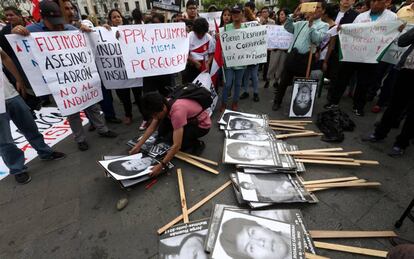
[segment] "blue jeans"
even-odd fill
[[[258,70],[259,66],[258,64],[256,65],[250,65],[246,68],[243,79],[243,86],[242,84],[243,90],[244,92],[248,92],[248,86],[251,78],[252,81],[253,91],[256,95],[258,92]]]
[[[233,80],[234,82],[234,86],[235,88],[233,94],[233,98],[232,98],[234,103],[237,103],[239,99],[241,85],[243,77],[244,71],[244,69],[237,69],[237,70],[230,68],[225,68],[225,78],[226,82],[223,90],[222,99],[222,104],[226,104],[228,96],[228,92],[230,91],[233,85]]]
[[[22,135],[23,134],[30,144],[37,152],[40,158],[47,158],[52,154],[53,150],[45,143],[42,135],[38,130],[37,126],[33,118],[29,108],[20,96],[17,96],[10,99],[6,100],[6,113],[0,114],[0,154],[2,157],[4,162],[9,169],[11,174],[19,174],[24,172],[28,169],[24,164],[25,161],[24,152],[18,148],[15,144],[11,134],[10,124],[10,120],[12,120]]]

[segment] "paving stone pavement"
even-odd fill
[[[47,162],[36,159],[28,164],[33,179],[31,183],[23,186],[16,185],[12,176],[0,181],[0,258],[157,258],[158,242],[157,229],[181,213],[175,170],[159,178],[157,183],[146,191],[143,183],[128,191],[120,189],[113,181],[104,177],[103,170],[95,163],[104,155],[121,155],[127,153],[126,141],[137,135],[140,119],[137,114],[131,126],[108,124],[120,136],[115,139],[100,138],[95,132],[87,133],[91,150],[79,152],[71,136],[54,147],[68,154],[66,160]],[[351,114],[351,99],[344,96],[342,105],[357,125],[355,131],[346,133],[345,141],[339,145],[348,150],[363,150],[363,159],[374,159],[380,161],[381,166],[344,167],[321,165],[307,165],[307,172],[302,176],[307,180],[337,177],[357,176],[368,180],[381,182],[382,186],[377,189],[366,189],[330,190],[317,193],[319,204],[278,206],[274,208],[301,208],[309,230],[394,230],[393,226],[414,195],[414,147],[409,148],[403,158],[390,158],[386,154],[391,147],[398,130],[394,130],[383,143],[373,144],[361,143],[360,137],[372,131],[374,123],[382,116],[368,112],[369,104],[365,117],[356,117]],[[220,175],[214,175],[200,170],[182,162],[174,160],[176,168],[182,168],[189,208],[229,179],[229,173],[234,171],[234,167],[229,165],[219,165]],[[279,112],[271,112],[272,88],[264,89],[261,81],[260,102],[256,103],[249,99],[240,101],[240,109],[245,112],[266,113],[273,119],[288,119],[288,97]],[[202,156],[212,160],[221,161],[224,136],[215,123],[208,136],[204,138],[207,145]],[[213,203],[237,204],[232,188],[228,188],[190,216],[190,221],[209,217]],[[390,245],[387,239],[326,240],[325,241],[384,250],[390,249]],[[299,145],[301,149],[339,146],[320,141],[318,137],[291,139],[287,142]],[[403,237],[414,240],[414,223],[408,220],[397,232]],[[319,254],[333,258],[366,258],[361,256],[323,250],[319,250]],[[116,211],[116,202],[123,197],[129,198],[129,205],[122,211]],[[325,101],[324,97],[317,100],[313,118],[320,112]],[[116,106],[120,117],[123,111],[117,99]],[[212,121],[217,121],[218,115],[216,111]],[[136,106],[134,112],[138,114]]]

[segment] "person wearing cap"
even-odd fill
[[[228,94],[232,87],[234,82],[234,88],[232,100],[232,105],[231,110],[238,110],[238,103],[239,97],[245,66],[228,67],[224,67],[226,82],[223,91],[222,98],[222,102],[220,112],[222,112],[226,109],[227,103]],[[248,27],[242,22],[243,19],[242,8],[240,5],[236,5],[231,8],[232,23],[226,24],[225,31],[229,31]]]
[[[12,33],[27,36],[32,32],[62,31],[77,30],[77,28],[69,24],[66,24],[65,20],[62,15],[59,5],[53,1],[47,0],[43,0],[40,4],[40,12],[42,19],[39,23],[28,25],[30,26],[24,27],[19,25],[13,28]],[[106,125],[105,121],[98,104],[93,104],[84,110],[91,122],[97,129],[100,136],[110,138],[114,138],[118,135],[109,129]],[[79,150],[84,151],[89,148],[83,128],[79,112],[77,112],[68,116],[68,120],[78,146]]]

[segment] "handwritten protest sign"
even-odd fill
[[[115,89],[128,88],[142,86],[143,84],[142,78],[128,79],[120,46],[118,41],[115,36],[117,29],[114,28],[110,31],[102,27],[97,27],[95,32],[88,34],[93,50],[97,67],[103,83],[106,89]]]
[[[364,23],[346,24],[342,25],[339,34],[340,44],[342,56],[343,56],[342,61],[365,63],[377,63],[378,58],[399,33],[398,28],[402,23],[399,21],[387,21],[385,22],[374,22]]]
[[[73,133],[71,129],[68,121],[62,116],[57,108],[53,107],[44,107],[38,111],[35,110],[36,117],[35,121],[40,133],[43,135],[46,144],[50,146],[54,146],[55,145]],[[24,152],[25,160],[25,164],[31,161],[38,156],[37,152],[30,144],[17,128],[11,120],[10,122],[10,127],[13,140],[16,145],[20,149]],[[8,175],[9,171],[0,156],[0,180]],[[86,125],[88,123],[88,119],[82,111],[80,115],[82,121],[82,125]]]
[[[221,13],[223,12],[210,12],[206,13],[199,13],[199,16],[206,19],[209,24],[209,32],[215,32],[216,29],[215,24],[215,20],[218,26],[219,24],[220,26],[221,17]]]
[[[129,78],[145,77],[175,73],[184,70],[186,65],[189,51],[189,41],[186,30],[185,23],[166,23],[164,24],[128,25],[119,27],[120,38],[119,39],[122,52],[125,63],[125,67]]]
[[[404,47],[399,47],[397,43],[398,41],[398,36],[389,46],[385,53],[384,54],[381,59],[381,61],[392,64],[396,64],[400,61],[401,57],[408,48],[410,46]],[[405,28],[403,32],[400,34],[402,34],[414,27],[414,25],[408,24]]]
[[[242,66],[263,63],[267,62],[267,31],[266,26],[256,26],[258,27],[253,27],[242,29],[227,31],[223,31],[220,36],[223,51],[223,55],[225,59],[226,65],[228,67]]]
[[[0,114],[6,112],[5,102],[4,89],[4,75],[3,71],[0,71]],[[0,57],[0,68],[2,68],[2,61]]]
[[[45,78],[62,115],[66,116],[80,111],[102,100],[101,81],[95,63],[95,59],[90,45],[86,38],[86,34],[79,31],[64,31],[62,32],[49,32],[33,33],[28,37],[33,37],[34,42],[33,53]]]
[[[180,6],[181,8],[181,0],[151,0],[153,9],[154,8],[156,8],[164,10],[176,12],[180,12],[181,11]]]
[[[267,48],[272,49],[289,49],[289,48],[293,41],[293,34],[290,33],[284,29],[284,26],[278,25],[267,25],[267,40],[268,38],[267,44]]]
[[[212,82],[211,76],[209,73],[205,73],[205,72],[199,74],[196,79],[194,79],[193,83],[202,85],[202,86],[211,92],[211,97],[213,100],[212,104],[211,104],[210,108],[206,109],[209,114],[211,116],[213,112],[214,111],[218,101],[218,95],[214,88],[214,86]]]
[[[32,88],[36,96],[40,96],[47,95],[51,94],[50,90],[43,75],[41,71],[38,63],[33,55],[33,48],[35,44],[32,37],[27,37],[14,34],[10,34],[5,36],[17,57]]]

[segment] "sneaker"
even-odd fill
[[[240,96],[239,98],[242,99],[247,99],[249,97],[249,93],[245,92],[243,92]]]
[[[272,106],[272,110],[275,111],[279,110],[281,107],[282,106],[278,103],[274,102]]]
[[[110,130],[107,130],[109,131],[103,133],[99,133],[100,136],[108,138],[114,138],[118,136],[118,134]]]
[[[254,102],[259,102],[260,101],[259,97],[257,93],[255,93],[253,99]]]
[[[370,134],[369,136],[363,137],[360,139],[364,142],[369,142],[374,143],[378,142],[382,140],[381,138],[376,137],[374,133]]]
[[[391,157],[395,157],[393,158],[400,157],[404,154],[404,149],[401,148],[397,146],[393,146],[393,147],[389,153],[387,154]]]
[[[89,146],[87,142],[85,141],[81,142],[79,142],[78,145],[78,149],[81,151],[85,151],[89,149]]]
[[[130,125],[132,122],[132,118],[130,117],[126,117],[123,119],[123,123],[126,125]]]
[[[357,116],[363,117],[364,115],[364,114],[363,110],[357,109],[353,109],[354,114]]]
[[[381,107],[377,105],[374,105],[371,110],[372,113],[379,113],[381,111]]]
[[[22,173],[14,175],[15,177],[16,182],[20,184],[26,184],[30,182],[31,180],[31,179],[30,175],[26,172]]]
[[[49,157],[45,158],[40,158],[40,160],[49,161],[55,161],[60,160],[65,158],[66,156],[65,154],[61,152],[53,151],[50,155]]]
[[[264,87],[265,88],[269,88],[269,81],[266,81]]]
[[[149,124],[148,122],[144,120],[139,127],[139,130],[142,131],[146,130],[148,128]]]
[[[324,108],[330,110],[331,109],[335,109],[339,108],[339,105],[330,103],[327,104],[326,105],[325,103]]]
[[[109,123],[118,124],[122,123],[122,120],[119,119],[115,117],[110,117],[112,118],[105,118],[106,122]]]

